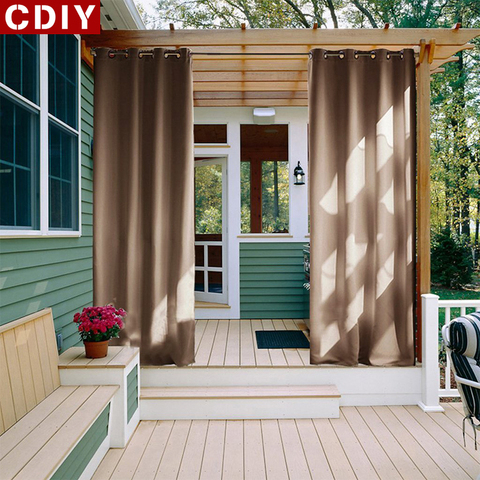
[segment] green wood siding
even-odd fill
[[[51,478],[51,480],[77,480],[81,475],[108,434],[110,404],[109,404],[70,453]]]
[[[93,138],[93,74],[87,66],[82,63],[81,106],[82,119],[81,126],[81,183],[82,195],[81,212],[82,234],[81,238],[40,238],[4,239],[0,240],[0,325],[7,323],[47,307],[52,307],[56,331],[62,333],[64,341],[63,346],[64,350],[80,342],[79,337],[72,319],[75,312],[92,303],[93,299],[92,267],[93,189],[93,159],[91,155],[91,142]]]
[[[138,408],[138,368],[136,364],[127,377],[127,423],[128,423]]]
[[[240,318],[260,319],[265,318],[309,318],[309,294],[303,287],[304,280],[303,259],[303,243],[240,243]]]

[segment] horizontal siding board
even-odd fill
[[[272,273],[257,273],[254,272],[250,273],[240,273],[240,282],[247,281],[260,281],[273,282],[277,280],[280,281],[284,281],[286,275],[281,273],[273,275]],[[289,274],[288,281],[299,281],[299,282],[304,280],[305,276],[303,273],[299,273]],[[242,268],[240,271],[242,272]]]
[[[1,249],[2,261],[0,271],[8,269],[12,263],[12,258],[17,257],[19,253],[26,254],[29,252],[56,251],[66,249],[78,249],[82,247],[90,247],[92,239],[86,235],[79,238],[48,238],[16,239],[6,239],[0,240],[1,244]],[[16,262],[20,265],[23,264],[27,267],[30,265],[37,265],[36,259],[38,259],[37,252],[31,257],[24,257],[28,260],[21,262]],[[13,254],[11,258],[7,254]]]
[[[67,286],[67,287],[20,302],[4,306],[2,304],[2,315],[0,319],[0,325],[6,324],[10,321],[15,320],[31,313],[34,313],[51,305],[54,313],[54,320],[56,317],[55,302],[65,302],[72,296],[81,293],[90,293],[90,298],[92,297],[91,293],[93,284],[90,280],[76,285]],[[10,318],[13,320],[6,320]]]
[[[64,288],[65,284],[70,286],[82,284],[86,282],[92,281],[93,277],[91,269],[86,270],[78,271],[73,273],[69,273],[51,278],[35,282],[26,282],[22,285],[10,289],[2,290],[2,305],[6,306],[15,303],[24,301],[52,292],[58,291]]]
[[[27,268],[36,265],[40,267],[54,263],[61,263],[83,258],[89,258],[92,254],[92,246],[80,247],[69,246],[65,248],[55,248],[53,244],[57,243],[62,244],[61,239],[52,239],[52,247],[53,248],[30,251],[18,252],[7,254],[2,254],[2,271],[7,270],[21,268]],[[54,242],[53,240],[59,240],[59,242]]]
[[[74,313],[93,302],[92,264],[93,226],[93,161],[90,147],[93,136],[93,73],[82,63],[81,108],[82,119],[81,126],[81,206],[82,236],[78,238],[44,238],[4,239],[0,240],[0,325],[7,323],[47,307],[52,307],[56,331],[62,334],[64,341],[64,349],[79,343],[78,331],[72,321]]]
[[[256,273],[260,271],[263,273],[276,273],[283,274],[287,275],[291,273],[303,273],[303,267],[299,268],[296,266],[292,266],[292,269],[288,268],[288,266],[284,265],[241,265],[241,273]]]
[[[262,243],[240,243],[240,318],[308,318],[309,300],[308,294],[303,287],[305,276],[303,268],[303,253],[304,243],[296,243],[288,242]]]
[[[293,250],[297,252],[299,248],[303,248],[306,243],[290,242],[267,242],[263,243],[259,242],[254,242],[250,243],[241,243],[240,246],[241,251],[246,252],[249,250],[257,251],[260,249],[264,249],[264,251],[287,250]]]
[[[293,268],[297,271],[303,271],[302,256],[298,257],[284,256],[276,256],[274,257],[267,257],[257,258],[253,257],[241,259],[240,266],[246,266],[244,267],[253,266],[257,267],[259,266],[263,266],[267,267],[272,266],[285,267],[284,270],[290,272]],[[299,262],[300,262],[301,267],[298,266]]]
[[[65,276],[72,273],[80,272],[92,269],[92,262],[90,258],[70,261],[65,265],[64,263],[47,265],[40,269],[36,268],[35,266],[25,269],[19,269],[0,275],[0,279],[3,279],[2,284],[2,291],[6,291],[7,289],[27,284],[25,281],[25,275],[28,275],[29,283],[44,281],[45,277],[51,279]]]

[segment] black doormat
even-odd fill
[[[309,348],[310,346],[309,341],[302,331],[296,330],[291,331],[287,330],[277,330],[273,331],[255,331],[258,349],[268,349]]]

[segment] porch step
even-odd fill
[[[339,411],[340,393],[335,385],[320,385],[256,386],[217,386],[207,387],[203,386],[175,387],[142,387],[140,394],[140,415],[142,420],[205,419],[266,419],[289,418],[339,418]]]

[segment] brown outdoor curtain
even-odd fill
[[[343,57],[330,55],[324,49],[314,49],[309,64],[309,117],[311,245],[311,289],[310,294],[311,364],[330,363],[348,365],[414,365],[414,320],[413,316],[415,283],[414,253],[415,249],[415,181],[416,159],[415,122],[415,63],[413,50],[404,51],[403,57],[390,55],[386,50],[377,50],[374,56],[358,56],[354,50],[345,50]]]
[[[193,85],[190,50],[181,48],[176,55],[166,56],[165,49],[154,49],[154,55],[142,55],[138,49],[130,49],[127,54],[118,51],[112,58],[108,49],[98,49],[95,62],[94,200],[94,304],[103,305],[111,302],[127,311],[126,325],[116,345],[140,346],[141,363],[145,365],[188,364],[194,361],[194,170],[193,143]]]

